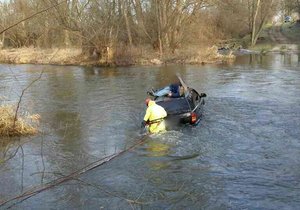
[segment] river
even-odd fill
[[[22,99],[21,110],[41,114],[40,135],[17,139],[8,142],[3,138],[0,144],[0,159],[11,157],[8,161],[0,163],[0,203],[68,174],[104,157],[121,151],[138,142],[141,137],[140,125],[145,109],[144,100],[148,89],[152,87],[161,87],[173,81],[175,73],[179,73],[190,87],[207,94],[203,117],[198,126],[182,126],[162,134],[148,136],[144,143],[110,161],[71,180],[36,194],[24,200],[20,199],[13,200],[0,207],[16,209],[298,209],[300,204],[300,54],[275,54],[266,56],[255,55],[239,57],[234,63],[197,66],[176,65],[158,67],[154,66],[144,67],[100,68],[71,66],[31,65],[0,65],[0,93],[1,103],[16,103],[22,90],[42,72],[42,78],[33,84],[25,93]]]

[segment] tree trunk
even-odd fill
[[[65,29],[64,32],[64,45],[67,49],[68,48],[71,46],[70,36],[70,34],[69,30]]]
[[[146,36],[151,42],[152,38],[147,31],[145,26],[143,13],[142,9],[142,5],[140,0],[132,0],[133,6],[134,4],[134,9],[136,14],[136,18],[138,27],[138,32],[140,35],[141,36]]]
[[[250,32],[252,28],[252,19],[251,16],[252,18],[252,14],[253,8],[251,6],[251,2],[250,1],[252,0],[247,0],[247,5],[249,14],[248,17],[248,28]]]
[[[258,12],[260,7],[260,4],[261,0],[256,0],[256,1],[257,2],[255,6],[255,2],[254,0],[253,3],[253,8],[254,14],[252,18],[252,26],[251,41],[251,46],[255,45],[256,28],[256,24]]]
[[[96,50],[94,45],[92,45],[92,44],[88,39],[89,35],[88,37],[87,32],[83,31],[81,33],[82,40],[81,43],[81,51],[83,52],[81,52],[84,57],[88,57],[88,58],[92,56],[95,50]]]
[[[257,29],[257,33],[255,34],[252,44],[253,47],[255,45],[260,34],[262,30],[264,23],[262,22],[260,27]]]
[[[42,34],[42,39],[41,43],[42,47],[49,48],[51,47],[51,42],[49,38],[49,26],[48,19],[46,19],[44,29],[43,36]]]
[[[114,55],[115,41],[115,37],[117,37],[117,33],[114,33],[114,29],[113,26],[112,26],[109,31],[108,46],[106,47],[106,51],[105,60],[107,64],[112,64],[114,60]]]
[[[132,35],[129,22],[128,17],[128,2],[124,0],[121,0],[122,7],[122,11],[125,22],[126,29],[129,43],[130,48],[132,48]]]
[[[183,4],[182,0],[177,0],[176,4],[175,11],[174,10],[175,15],[172,26],[170,27],[171,35],[170,47],[173,53],[174,52],[178,46],[179,39],[180,35],[180,31],[183,18],[183,8],[184,2]]]
[[[2,34],[2,38],[0,40],[0,48],[1,50],[4,46],[4,42],[5,32]]]
[[[159,1],[157,0],[155,1],[156,11],[157,27],[157,38],[159,46],[158,46],[159,48],[160,58],[162,58],[163,52],[162,34],[162,26],[161,17]]]
[[[300,0],[297,0],[297,6],[298,18],[298,22],[300,19]]]
[[[260,0],[257,0],[257,5],[254,17],[253,18],[253,25],[251,37],[251,45],[253,46],[255,45],[260,34],[267,20],[268,15],[269,16],[271,8],[273,7],[273,0],[266,1],[262,3],[261,2]],[[257,20],[257,16],[259,8],[260,8],[261,12],[262,15],[263,13],[263,17],[261,17],[260,23],[258,27],[256,25]]]

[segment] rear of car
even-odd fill
[[[202,114],[204,102],[204,98],[207,94],[203,94],[199,95],[194,89],[189,88],[188,92],[186,93],[184,97],[176,98],[169,98],[167,97],[155,99],[156,103],[164,108],[168,114],[167,120],[169,125],[170,124],[180,124],[184,123],[185,124],[187,123],[193,125],[197,125],[199,121]]]

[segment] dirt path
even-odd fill
[[[281,30],[282,30],[281,26],[277,25],[278,26],[271,27],[268,32],[269,35],[271,39],[274,43],[281,44],[292,44],[290,40],[286,37],[283,34]]]
[[[299,52],[299,45],[297,44],[292,40],[286,37],[282,32],[282,27],[279,25],[275,25],[269,29],[268,34],[271,40],[274,44],[272,51],[278,51],[282,52],[283,50],[293,52],[291,51],[298,52]]]

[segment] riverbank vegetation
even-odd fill
[[[265,54],[270,53],[280,53],[293,52],[297,53],[300,52],[299,43],[300,45],[300,23],[299,19],[294,21],[288,22],[280,24],[274,26],[270,24],[266,25],[262,31],[259,37],[256,45],[249,48],[253,52]],[[245,37],[246,39],[248,38],[249,40],[249,37]]]
[[[233,56],[223,56],[212,50],[223,47],[224,40],[240,39],[248,34],[251,39],[247,42],[241,42],[234,47],[238,48],[255,45],[263,27],[283,6],[287,7],[283,0],[234,0],[230,1],[210,0],[168,0],[164,1],[150,0],[71,0],[48,0],[42,1],[34,0],[0,1],[0,29],[2,53],[0,55],[0,62],[21,63],[48,63],[71,64],[114,65],[156,64],[173,62],[178,63],[201,63],[231,60]],[[60,52],[55,54],[58,48]]]
[[[285,36],[289,39],[298,44],[300,44],[300,18],[299,20],[283,24],[282,28],[282,32],[284,36]]]
[[[16,110],[14,106],[8,105],[3,105],[1,106],[0,107],[0,137],[24,136],[29,135],[33,135],[37,133],[38,132],[37,127],[39,119],[39,115],[26,115],[20,116],[16,118]]]
[[[40,115],[36,114],[32,115],[27,112],[29,111],[25,111],[21,112],[21,105],[23,97],[27,90],[39,80],[41,79],[43,72],[43,70],[39,75],[38,77],[33,80],[24,88],[22,90],[16,105],[9,105],[2,101],[1,100],[0,107],[0,137],[9,137],[20,136],[33,135],[37,133],[38,132],[38,128],[40,117]],[[18,81],[18,77],[14,76],[15,80]]]

